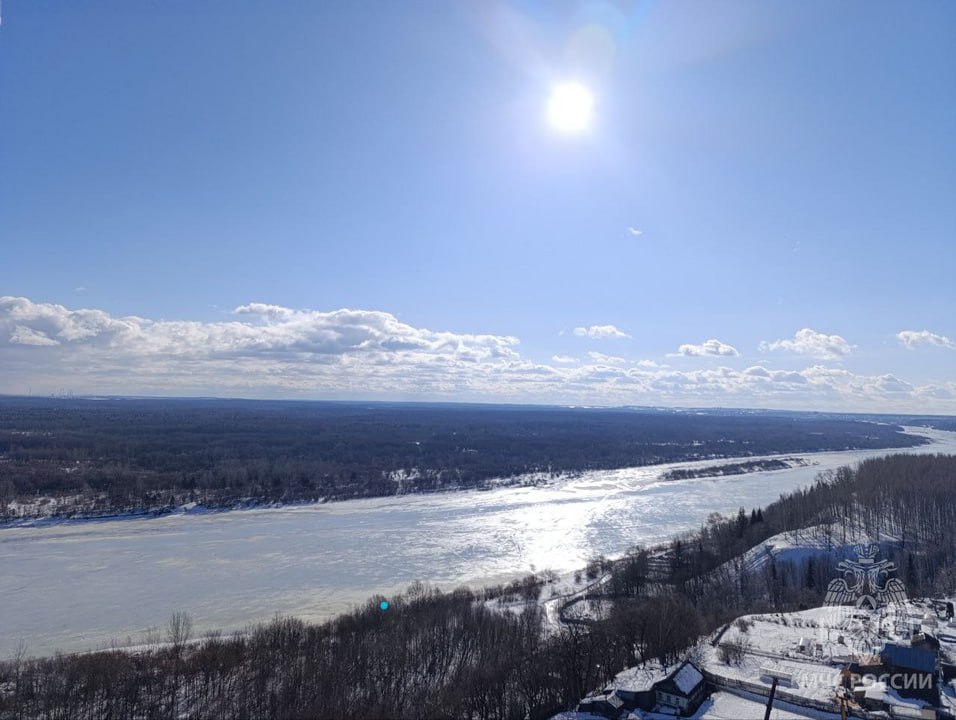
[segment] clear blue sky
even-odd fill
[[[0,30],[0,392],[206,394],[263,397],[432,399],[956,412],[956,4],[948,2],[454,2],[258,2],[6,0]],[[554,85],[570,80],[587,86],[595,100],[589,129],[564,135],[545,120]]]

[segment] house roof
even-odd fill
[[[609,693],[615,689],[627,692],[645,692],[652,691],[656,683],[664,679],[668,674],[667,670],[655,664],[646,667],[636,666],[620,672],[608,685],[606,689]]]
[[[674,672],[661,682],[657,684],[656,689],[665,692],[674,693],[676,692],[689,697],[705,679],[700,671],[689,661],[684,661]]]
[[[624,704],[622,699],[614,693],[602,693],[602,694],[587,696],[579,703],[579,707],[603,703],[606,703],[619,710]]]
[[[896,667],[930,673],[935,671],[935,659],[932,653],[925,650],[899,645],[892,643],[887,643],[881,653],[881,660]]]
[[[692,664],[688,662],[681,666],[677,672],[673,677],[675,683],[680,690],[686,694],[690,694],[703,680],[703,676],[697,668]]]

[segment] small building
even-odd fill
[[[589,696],[583,699],[576,708],[579,713],[588,713],[616,720],[628,711],[624,707],[624,702],[616,692]]]
[[[614,679],[605,689],[606,693],[614,692],[623,700],[625,709],[651,711],[656,704],[655,685],[668,675],[666,669],[658,665],[654,664],[649,666],[630,668],[618,674]]]
[[[655,685],[655,693],[657,704],[663,708],[671,708],[675,710],[681,715],[690,715],[694,713],[706,696],[706,680],[698,668],[691,661],[684,661],[670,674],[666,678]]]
[[[760,668],[760,679],[771,683],[775,680],[784,687],[793,688],[799,687],[794,673],[777,667],[764,666]]]
[[[904,718],[914,720],[936,720],[937,714],[936,710],[926,706],[922,701],[915,699],[904,699],[895,691],[887,687],[887,682],[879,681],[868,685],[860,686],[854,689],[854,695],[860,706],[866,710],[873,712],[887,713],[892,718]]]
[[[939,703],[936,656],[927,650],[899,645],[894,643],[887,643],[880,654],[880,660],[885,669],[885,677],[887,685],[898,693],[901,697],[921,699],[935,706]]]

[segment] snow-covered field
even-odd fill
[[[0,657],[9,656],[22,638],[31,654],[90,649],[111,641],[140,643],[147,628],[162,626],[173,611],[186,609],[194,618],[196,630],[237,629],[280,613],[323,619],[379,594],[389,595],[418,580],[448,588],[462,584],[479,585],[511,579],[535,570],[572,571],[599,554],[614,556],[637,544],[654,544],[701,525],[709,514],[766,505],[785,492],[810,484],[818,471],[883,454],[887,451],[806,454],[809,466],[717,478],[662,482],[659,477],[669,469],[716,465],[715,460],[590,473],[547,486],[352,501],[329,504],[205,514],[189,513],[149,519],[72,522],[0,529]],[[919,429],[936,442],[912,451],[956,453],[956,433]]]
[[[707,699],[693,716],[694,720],[764,720],[766,708],[766,699],[746,693],[735,694],[720,690]],[[770,714],[771,720],[837,720],[839,714],[831,714],[791,705],[787,703],[776,703]]]
[[[924,599],[915,599],[873,611],[849,606],[821,607],[799,612],[748,616],[730,626],[721,638],[721,645],[739,646],[744,652],[732,665],[721,661],[719,651],[707,644],[702,649],[703,666],[713,675],[730,682],[741,681],[750,684],[746,689],[769,693],[773,674],[784,678],[777,696],[781,701],[833,704],[842,669],[847,663],[878,656],[885,643],[890,642],[908,645],[912,632],[928,633],[939,639],[944,659],[950,657],[956,645],[948,641],[953,627],[944,620],[939,621],[930,603]],[[884,689],[879,694],[886,702],[899,708],[917,709],[926,703]],[[874,682],[875,678],[863,678],[863,685]]]

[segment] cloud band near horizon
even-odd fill
[[[521,356],[515,336],[434,331],[409,324],[384,311],[342,309],[331,311],[299,310],[257,302],[236,307],[230,320],[215,322],[153,320],[135,316],[116,317],[97,309],[73,309],[20,297],[0,297],[0,391],[8,394],[47,393],[68,389],[78,394],[145,395],[211,395],[315,399],[404,399],[565,404],[723,406],[910,412],[952,412],[956,407],[956,382],[917,385],[890,373],[860,375],[843,368],[816,364],[797,370],[779,370],[758,365],[675,370],[646,359],[636,360],[590,352],[585,360],[556,354],[548,364]],[[739,354],[732,346],[708,340],[703,354],[735,361]],[[591,339],[615,336],[600,329]],[[834,347],[833,336],[825,336],[827,352]]]

